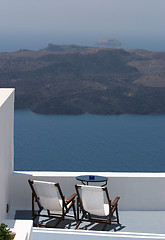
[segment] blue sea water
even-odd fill
[[[129,35],[120,33],[113,35],[109,35],[109,33],[104,34],[99,31],[96,33],[86,32],[86,34],[81,32],[75,34],[71,33],[70,34],[66,33],[60,34],[50,33],[52,34],[38,33],[28,34],[16,33],[6,33],[1,34],[0,48],[0,52],[9,52],[16,51],[20,49],[24,49],[39,50],[47,47],[48,43],[53,43],[59,45],[66,44],[73,44],[83,46],[91,46],[89,47],[95,46],[96,42],[102,39],[107,38],[115,38],[121,42],[121,48],[126,49],[143,49],[151,51],[165,51],[165,34],[158,35],[154,33],[152,36],[148,35],[139,35],[133,34]]]
[[[115,116],[105,115],[92,115],[88,114],[72,116],[41,115],[33,113],[27,110],[15,110],[15,170],[27,170],[50,171],[86,171],[143,172],[165,172],[165,115],[119,115]]]

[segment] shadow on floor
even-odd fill
[[[85,230],[102,231],[105,225],[106,224],[100,223],[92,223],[82,222],[79,227],[79,229],[84,230]],[[75,229],[77,222],[72,218],[66,217],[65,219],[58,224],[56,228],[65,229]],[[34,227],[36,223],[43,224],[48,228],[53,228],[56,224],[58,220],[59,219],[51,219],[41,217],[37,218],[36,218],[34,222]],[[32,212],[29,210],[17,210],[15,215],[15,219],[30,220],[32,220]],[[105,230],[106,231],[111,231],[115,232],[120,231],[126,227],[119,224],[117,224],[115,223],[110,225],[107,224]]]
[[[17,210],[15,214],[15,219],[30,220],[32,220],[32,211],[28,210]]]

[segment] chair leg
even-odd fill
[[[116,206],[116,214],[117,222],[119,225],[119,219],[118,210],[118,206]]]
[[[34,205],[34,193],[32,191],[32,213],[33,219],[35,214]]]
[[[82,219],[78,219],[77,218],[78,222],[76,226],[75,229],[78,229],[79,226],[82,221],[82,220],[84,217],[84,212],[81,218]]]
[[[76,215],[75,202],[73,202],[73,209],[75,220],[77,219]]]
[[[79,219],[79,202],[77,198],[77,223]]]
[[[111,215],[109,216],[107,221],[109,222],[106,222],[110,225],[111,225]]]
[[[78,229],[79,226],[81,222],[81,220],[79,220],[75,228],[75,230]]]
[[[34,214],[32,220],[34,221],[38,216],[39,218],[41,211],[44,209],[40,209],[35,213]]]

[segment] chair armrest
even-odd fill
[[[73,194],[69,197],[69,198],[65,200],[66,204],[71,203],[69,202],[73,201],[77,194],[75,193]]]
[[[112,207],[116,205],[118,202],[120,198],[121,197],[116,197],[112,203],[111,205]]]

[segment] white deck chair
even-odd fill
[[[96,222],[110,224],[113,222],[117,222],[119,224],[118,206],[118,202],[120,198],[121,197],[116,197],[112,203],[111,202],[107,189],[107,187],[103,187],[84,185],[75,185],[77,193],[78,198],[77,205],[77,217],[78,221],[77,225],[75,229],[77,229],[82,221]],[[116,212],[116,219],[112,219],[114,212]],[[82,216],[80,219],[79,216],[80,208],[82,212]],[[102,218],[96,218],[90,215],[95,215],[100,217]],[[105,203],[105,196],[107,199],[107,203]]]
[[[76,214],[75,207],[74,202],[75,204],[75,199],[76,193],[75,193],[66,200],[61,190],[59,183],[48,182],[42,181],[32,180],[28,180],[29,183],[32,191],[32,210],[33,220],[34,220],[39,216],[54,218],[59,218],[59,219],[54,227],[55,227],[59,224],[61,220],[64,220],[65,215],[73,217],[72,215],[68,215],[67,213],[68,213],[71,207],[73,207],[74,214],[75,220],[76,218]],[[34,206],[35,200],[37,204],[39,209],[36,213]],[[43,210],[45,209],[47,210],[47,214],[41,214],[42,210]],[[34,225],[44,226],[46,226],[42,224],[36,224]],[[53,211],[53,213],[50,212]]]

